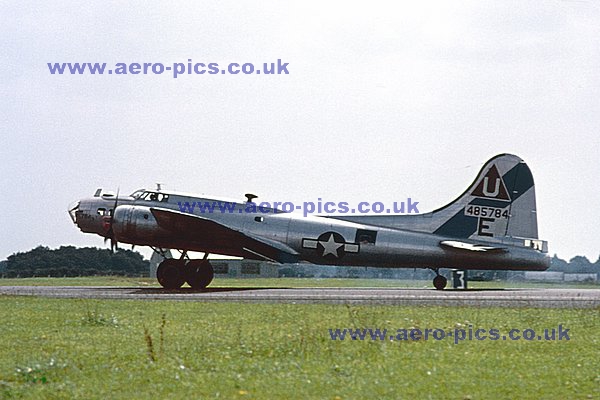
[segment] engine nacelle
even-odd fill
[[[113,231],[117,240],[121,242],[144,245],[151,245],[161,238],[169,235],[168,231],[161,228],[151,212],[149,207],[142,206],[122,205],[116,208],[113,221]]]

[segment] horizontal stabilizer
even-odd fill
[[[442,241],[439,243],[443,246],[463,250],[479,252],[490,252],[505,251],[506,249],[502,247],[497,247],[478,244],[475,244],[457,241],[453,241],[447,240],[449,241]]]

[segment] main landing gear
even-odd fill
[[[437,268],[433,269],[432,267],[432,269],[436,274],[435,278],[433,279],[433,283],[434,287],[438,290],[442,290],[446,287],[447,283],[447,279],[443,276],[439,274],[439,269]]]
[[[214,271],[212,266],[206,257],[203,259],[197,259],[186,261],[183,257],[180,259],[166,259],[159,264],[157,271],[157,278],[159,283],[166,289],[177,289],[187,282],[189,286],[197,290],[205,289],[211,282],[214,276]]]

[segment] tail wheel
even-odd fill
[[[185,269],[185,281],[194,289],[198,290],[206,288],[212,281],[214,276],[214,271],[212,266],[208,260],[191,260],[186,264]]]
[[[447,279],[443,276],[441,275],[437,275],[433,280],[433,284],[436,289],[438,290],[442,290],[446,287],[447,283]]]
[[[184,284],[185,280],[183,268],[184,265],[182,260],[170,259],[166,259],[160,263],[157,270],[157,279],[161,286],[167,289],[178,289]]]

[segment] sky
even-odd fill
[[[600,4],[592,1],[331,2],[226,1],[127,2],[0,2],[0,258],[38,246],[104,246],[101,237],[81,233],[65,212],[70,202],[92,195],[97,188],[127,192],[161,183],[167,189],[243,199],[243,193],[253,192],[263,201],[315,201],[319,198],[335,201],[401,201],[409,197],[419,202],[419,211],[427,212],[454,200],[472,181],[485,161],[498,153],[513,153],[527,161],[535,178],[540,238],[549,241],[549,253],[567,259],[580,254],[595,262],[600,254]],[[77,75],[49,73],[47,63],[88,62],[108,63],[186,63],[189,58],[195,63],[288,63],[289,74],[197,74]]]

